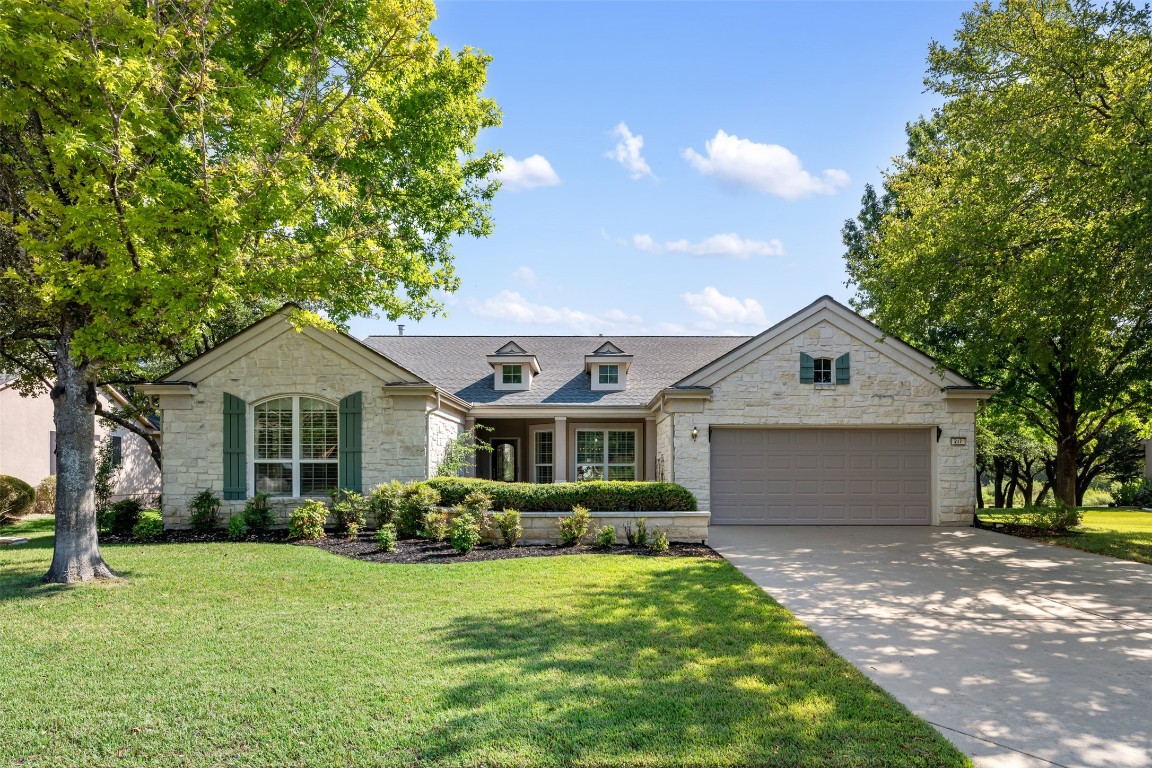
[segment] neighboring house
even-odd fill
[[[0,474],[17,477],[34,486],[45,477],[56,474],[56,448],[53,403],[46,391],[25,398],[12,385],[12,377],[0,375]],[[136,497],[150,501],[159,494],[161,485],[160,473],[153,460],[147,442],[135,433],[121,427],[109,429],[107,422],[97,419],[96,432],[98,445],[110,437],[119,465],[118,479],[113,489],[113,499]],[[103,387],[98,395],[103,408],[110,411],[115,404],[125,402],[123,396],[112,387]],[[140,426],[154,434],[159,434],[156,425],[142,421]]]
[[[481,435],[494,446],[468,473],[500,480],[559,482],[584,479],[663,480],[681,483],[694,493],[713,524],[968,524],[975,505],[975,412],[990,393],[889,336],[843,305],[826,296],[755,337],[547,336],[372,336],[360,342],[344,334],[310,327],[295,330],[286,308],[141,390],[155,396],[162,412],[165,448],[164,511],[168,525],[185,524],[187,500],[205,488],[221,494],[232,511],[255,491],[270,491],[283,509],[337,487],[367,490],[382,482],[423,479],[433,473],[451,439],[475,424],[493,428]]]

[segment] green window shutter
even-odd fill
[[[846,353],[836,358],[835,363],[835,384],[846,384],[850,383],[850,353]]]
[[[799,379],[801,384],[810,384],[814,383],[814,361],[812,357],[804,353],[800,353],[800,366]]]
[[[362,392],[356,392],[342,399],[339,405],[339,474],[338,483],[340,488],[362,493],[362,443],[361,439],[362,411]]]
[[[224,397],[223,420],[224,433],[223,450],[223,500],[244,500],[247,496],[246,437],[246,403],[240,398],[225,392]]]

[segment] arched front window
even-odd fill
[[[253,475],[255,491],[283,497],[317,496],[327,494],[338,487],[338,435],[339,413],[336,405],[319,399],[293,396],[276,398],[253,407]]]

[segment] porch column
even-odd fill
[[[554,482],[560,483],[568,481],[567,474],[567,416],[556,416],[554,422],[553,449],[553,466]]]
[[[647,481],[654,481],[656,478],[656,417],[645,417],[643,441],[644,439],[644,471],[643,476],[639,479]]]
[[[474,451],[466,462],[461,471],[461,476],[468,477],[476,477],[476,454]],[[466,416],[464,426],[466,431],[475,429],[475,418],[471,416]]]

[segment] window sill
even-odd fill
[[[820,390],[834,390],[838,386],[834,383],[817,383],[813,385],[813,389]]]

